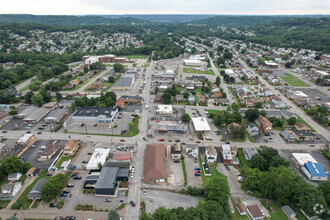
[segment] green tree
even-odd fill
[[[330,205],[330,179],[327,179],[329,180],[323,182],[318,186],[318,190],[322,192],[325,198],[326,202],[328,205],[329,207]]]
[[[255,109],[248,109],[245,113],[245,114],[249,121],[253,122],[258,118],[259,114],[259,112],[257,108],[253,108]]]
[[[182,115],[182,121],[185,123],[189,123],[191,119],[189,115],[189,114],[186,113]]]
[[[256,108],[262,108],[263,104],[262,102],[256,102],[254,106]]]
[[[98,165],[98,169],[101,170],[103,166],[102,163],[99,162],[97,165]],[[133,124],[132,126],[134,126]]]
[[[34,94],[34,93],[30,91],[26,93],[25,98],[25,103],[30,104],[32,104],[32,100],[31,99]]]
[[[225,51],[223,57],[226,59],[232,59],[233,55],[231,52],[227,51],[226,53]]]
[[[256,168],[260,170],[261,171],[266,171],[268,167],[267,161],[266,161],[264,157],[263,157],[259,154],[257,154],[253,156],[250,162],[251,168]]]
[[[288,119],[288,124],[291,125],[295,125],[297,123],[297,119],[294,117],[292,117]]]
[[[12,155],[14,156],[7,157],[1,161],[1,165],[3,169],[6,174],[10,174],[14,173],[21,172],[23,163],[22,162],[16,155]]]
[[[255,168],[244,168],[242,171],[242,173],[244,177],[242,184],[243,189],[247,190],[251,190],[256,191],[260,190],[260,189],[264,174],[259,169]]]
[[[44,99],[42,95],[40,94],[36,94],[32,96],[31,100],[33,104],[39,107],[41,107],[43,105],[44,101]]]
[[[155,90],[155,94],[158,94],[159,90],[159,87],[157,85],[154,90]]]
[[[56,92],[56,99],[58,102],[62,100],[63,98],[61,94],[62,93]]]
[[[224,207],[228,205],[228,197],[230,193],[230,191],[226,178],[223,176],[216,176],[210,180],[206,185],[204,189],[205,191],[205,196],[206,200],[213,200],[217,202],[222,206]]]
[[[114,71],[117,73],[122,73],[126,70],[124,70],[124,65],[123,65],[119,63],[115,63],[113,67]]]
[[[25,174],[31,167],[32,169],[32,166],[30,162],[26,162],[22,165],[22,169],[21,169],[23,174]]]
[[[183,95],[186,100],[189,96],[191,94],[187,91],[186,90],[183,94]]]
[[[109,83],[114,83],[115,81],[115,80],[114,76],[110,76],[108,80]]]
[[[164,93],[162,96],[162,101],[160,101],[164,104],[170,104],[172,102],[172,98],[171,94],[167,93]]]
[[[175,213],[172,213],[170,209],[165,209],[167,208],[160,206],[162,207],[157,208],[152,216],[154,220],[178,220],[177,215],[176,217]]]
[[[233,104],[232,102],[231,108],[235,110],[239,110],[240,109],[240,105],[236,102],[234,102]]]
[[[220,85],[221,80],[219,76],[217,76],[216,81],[215,85],[216,84],[217,86],[221,86]]]
[[[48,182],[43,185],[41,191],[41,196],[42,200],[47,201],[47,202],[50,201],[60,194],[63,183],[65,179],[65,176],[62,174],[58,174],[55,176],[50,178]]]
[[[110,212],[108,214],[108,220],[120,220],[120,217],[118,213],[114,210],[110,210]]]

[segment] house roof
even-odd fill
[[[166,173],[165,152],[165,145],[163,144],[147,144],[146,149],[145,155],[144,176],[145,179],[166,179]]]
[[[75,148],[77,144],[75,141],[71,140],[69,140],[65,145],[65,147],[69,147],[71,150]]]
[[[244,206],[240,203],[236,204],[236,205],[240,213],[246,212],[246,210]]]
[[[305,163],[304,165],[305,167],[312,176],[328,177],[328,175],[320,163]]]
[[[249,205],[251,206],[247,206],[247,207],[251,214],[254,218],[263,217],[263,215],[258,206],[256,205]]]
[[[51,145],[50,143],[44,151],[43,154],[46,155],[51,155],[57,151],[60,147],[57,143],[51,143]]]
[[[48,179],[44,178],[43,178],[39,180],[34,186],[31,190],[29,194],[36,193],[41,193],[41,189],[44,184],[48,182]]]
[[[215,147],[213,146],[211,146],[211,147],[207,149],[207,154],[210,155],[217,155],[217,152]]]
[[[308,127],[308,125],[304,123],[298,122],[298,124],[297,122],[295,126],[300,129],[307,127]]]
[[[195,130],[198,131],[211,131],[211,129],[205,117],[201,118],[192,118],[192,121],[194,125]]]

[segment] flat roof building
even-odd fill
[[[45,116],[49,113],[51,109],[49,109],[42,107],[39,108],[35,106],[29,106],[29,107],[25,109],[20,113],[15,116],[18,118],[23,118],[23,120],[24,122],[37,123]]]
[[[69,109],[65,108],[58,108],[56,109],[51,111],[44,119],[45,122],[58,122],[64,118],[67,113],[68,113]]]
[[[305,163],[304,166],[301,167],[301,169],[310,180],[317,181],[325,181],[328,179],[328,175],[320,163]]]
[[[95,195],[115,195],[116,188],[117,186],[117,182],[119,167],[103,167],[96,183],[95,188]]]
[[[204,117],[200,118],[192,118],[192,121],[196,132],[200,132],[199,131],[203,132],[204,138],[210,140],[212,139],[212,137],[210,133],[211,129],[208,123],[206,118]]]
[[[98,164],[101,163],[102,165],[103,166],[106,161],[107,156],[108,157],[110,150],[111,149],[100,148],[96,148],[93,153],[93,154],[90,159],[86,167],[87,170],[94,170],[98,169]]]
[[[24,145],[22,146],[28,147],[32,145],[37,139],[36,139],[34,134],[24,134],[16,143],[19,145]]]
[[[312,156],[311,154],[307,153],[292,153],[292,156],[295,162],[298,167],[303,166],[304,166],[305,163],[318,163]]]
[[[131,90],[133,86],[134,81],[134,77],[122,77],[112,86],[112,90]]]
[[[173,110],[172,105],[158,105],[157,114],[162,115],[171,115],[173,114]]]
[[[108,107],[80,107],[72,116],[72,118],[73,122],[84,123],[108,123],[112,122],[115,118],[118,112],[118,108]]]
[[[156,131],[166,131],[164,132],[168,131],[181,132],[186,132],[188,130],[186,125],[182,124],[179,124],[171,122],[167,123],[163,122],[162,123],[158,123],[156,126]]]

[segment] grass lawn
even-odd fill
[[[267,209],[271,216],[271,219],[274,220],[278,220],[287,219],[287,217],[283,211],[281,210],[281,206],[275,203],[266,203],[266,201],[261,201],[262,205]],[[274,212],[270,211],[268,208],[267,204],[269,204],[274,208]]]
[[[235,220],[249,220],[249,217],[246,215],[240,215],[235,204],[234,200],[232,199],[231,199],[233,204],[235,208],[235,211],[233,215],[232,214],[232,219]]]
[[[316,130],[307,123],[301,118],[298,116],[297,121],[298,124],[299,122],[302,123],[307,124],[309,128],[310,128],[312,132],[316,132]]]
[[[245,142],[246,140],[246,138],[242,139],[238,138],[234,139],[235,138],[231,138],[231,141],[234,142]]]
[[[61,156],[60,161],[59,159],[55,166],[59,169],[61,165],[64,161],[67,161],[73,158],[75,156],[73,155],[69,156],[65,156],[67,157]]]
[[[182,168],[183,170],[184,180],[184,184],[186,187],[187,183],[187,177],[186,168],[184,160],[184,159],[185,158],[181,159]]]
[[[286,130],[282,127],[273,127],[274,130],[282,131]]]
[[[255,143],[255,141],[253,137],[246,131],[246,136],[251,143]]]
[[[134,117],[133,121],[130,123],[129,124],[129,128],[128,132],[123,134],[122,136],[127,137],[131,137],[136,136],[139,132],[139,127],[138,129],[139,123],[139,118],[141,117]]]
[[[302,213],[299,208],[295,207],[292,207],[290,206],[292,209],[296,214],[296,218],[299,220],[307,220],[307,219]]]
[[[0,200],[0,208],[6,208],[10,202],[12,200]]]
[[[42,171],[39,175],[34,181],[34,182],[30,184],[16,201],[12,206],[11,208],[14,209],[20,209],[21,206],[23,210],[24,210],[28,209],[32,203],[32,201],[29,201],[28,197],[27,197],[30,191],[37,182],[37,181],[46,176],[47,171]]]
[[[22,184],[23,186],[25,181],[27,177],[27,176],[25,174],[21,176],[17,182],[22,182]]]
[[[205,186],[212,178],[219,177],[225,178],[224,175],[223,175],[216,169],[217,165],[217,163],[215,163],[210,165],[210,168],[212,172],[212,176],[205,176],[203,171],[202,172],[202,176],[203,186]],[[199,154],[199,163],[201,170],[203,170],[202,166],[201,158]]]
[[[213,114],[214,115],[218,113],[219,112],[221,111],[219,110],[207,110],[209,114]]]
[[[239,148],[237,154],[238,157],[240,161],[239,166],[240,164],[240,168],[249,167],[249,163],[246,159],[243,153],[243,149],[241,148]]]
[[[29,89],[29,85],[31,84],[29,84],[27,85],[18,91],[19,92],[21,93]]]
[[[150,56],[146,55],[129,55],[125,57],[128,59],[146,59]]]
[[[192,68],[183,68],[183,72],[185,73],[192,74],[201,74],[214,75],[214,73],[212,69],[207,70],[209,71],[196,70]]]
[[[288,73],[283,73],[288,77],[280,77],[285,81],[291,86],[304,86],[308,87],[310,86],[306,83],[295,77]]]

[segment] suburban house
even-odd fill
[[[19,178],[23,175],[20,173],[12,173],[14,174],[9,174],[8,176],[8,180],[11,181],[15,181],[19,180]]]
[[[248,133],[252,136],[255,136],[259,134],[259,130],[258,126],[254,123],[250,123],[247,128]]]
[[[1,187],[0,200],[12,200],[18,193],[22,188],[23,186],[21,182],[17,182],[15,183],[11,183],[5,184]]]
[[[213,163],[217,161],[217,152],[215,147],[213,146],[212,146],[206,149],[206,156],[209,163]]]
[[[254,148],[244,148],[243,151],[244,157],[245,155],[246,160],[251,160],[254,155],[258,154],[258,151]]]
[[[28,199],[32,200],[37,199],[41,199],[41,190],[43,185],[48,182],[48,179],[44,178],[43,178],[39,180],[30,191],[28,195]]]
[[[35,169],[37,168],[33,167],[31,168],[30,168],[26,174],[28,178],[29,177],[38,176],[38,175],[40,171],[40,169]]]
[[[194,104],[195,102],[195,96],[191,94],[188,96],[188,100],[189,104]]]
[[[264,218],[264,216],[258,206],[259,205],[250,205],[248,206],[247,207],[247,211],[252,220],[259,220]]]
[[[165,145],[163,144],[147,144],[146,147],[145,155],[144,172],[144,182],[149,183],[165,183],[167,178],[166,168],[165,155]]]
[[[238,203],[237,202],[236,207],[240,215],[246,215],[247,214],[246,211],[245,207],[242,205],[244,204]]]
[[[69,141],[65,144],[65,146],[63,151],[63,155],[66,156],[72,155],[77,151],[78,147],[78,143],[75,141],[71,140]]]
[[[198,156],[198,145],[196,144],[186,144],[186,154],[190,156],[188,157],[192,157],[197,158]]]
[[[230,145],[228,144],[223,144],[220,149],[221,154],[223,161],[223,163],[230,164],[233,159],[233,158]]]
[[[287,130],[285,130],[281,132],[280,135],[285,141],[290,142],[295,142],[296,140],[294,136]]]
[[[256,124],[259,128],[259,130],[261,134],[268,133],[273,133],[273,129],[272,124],[267,118],[261,115],[259,115],[257,119],[255,121]]]
[[[176,95],[176,101],[179,102],[185,102],[184,96],[182,95]]]

